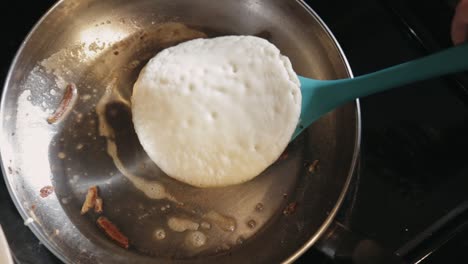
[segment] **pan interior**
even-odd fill
[[[147,156],[140,145],[133,128],[129,106],[133,84],[147,61],[162,49],[192,38],[248,34],[268,39],[290,58],[297,73],[319,79],[333,79],[349,75],[344,59],[333,40],[316,17],[307,11],[300,2],[283,0],[245,1],[157,1],[143,0],[135,1],[101,0],[97,1],[62,1],[51,11],[31,34],[14,63],[3,95],[1,149],[5,178],[11,194],[25,220],[40,239],[57,255],[67,262],[111,263],[132,260],[139,263],[150,263],[156,259],[164,263],[175,259],[191,262],[277,262],[288,258],[320,230],[324,221],[328,219],[346,185],[354,154],[357,135],[355,105],[351,104],[335,110],[318,121],[292,143],[278,161],[252,181],[231,187],[202,189],[191,187],[167,177]],[[60,103],[65,88],[70,82],[77,86],[78,98],[72,109],[60,123],[48,124],[46,120]],[[106,237],[96,224],[98,216],[106,216],[130,239],[130,249],[123,249]],[[97,185],[105,206],[102,215],[91,211],[81,216],[80,211],[88,188]],[[40,196],[41,188],[52,185],[54,192],[45,198]],[[319,166],[311,167],[316,159]]]

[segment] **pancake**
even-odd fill
[[[226,36],[213,38],[191,40],[163,50],[150,60],[142,70],[134,86],[132,97],[132,110],[134,127],[140,142],[149,157],[168,175],[182,182],[198,187],[219,187],[243,183],[252,179],[260,174],[278,159],[287,146],[299,121],[301,106],[301,96],[299,80],[288,58],[280,53],[278,48],[266,40],[252,36]]]

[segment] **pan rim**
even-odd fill
[[[38,20],[30,30],[22,42],[11,62],[3,88],[0,103],[0,127],[3,128],[5,120],[4,119],[4,112],[7,89],[10,84],[13,74],[13,70],[20,56],[34,33],[49,15],[57,9],[65,0],[59,0],[46,11]],[[72,263],[71,259],[67,258],[58,248],[58,246],[51,243],[45,237],[38,229],[35,225],[27,225],[27,226],[44,246],[60,260],[65,263]],[[10,184],[8,180],[7,172],[4,161],[4,149],[3,151],[4,142],[8,141],[5,137],[5,133],[0,133],[0,165],[2,172],[4,181],[10,197],[16,197],[15,192]],[[29,217],[23,206],[20,205],[18,199],[11,199],[22,219],[26,221]]]
[[[282,262],[285,263],[292,263],[295,261],[317,242],[327,230],[334,220],[337,213],[340,208],[347,193],[351,182],[353,178],[360,151],[361,141],[361,112],[359,99],[356,99],[355,101],[356,134],[352,159],[350,169],[348,172],[347,178],[342,190],[333,208],[323,223],[311,238],[304,244],[293,254]],[[354,78],[354,76],[350,65],[341,46],[329,28],[317,13],[303,0],[296,0],[307,12],[316,19],[326,34],[330,37],[338,52],[350,78]]]
[[[353,177],[360,151],[361,135],[361,113],[359,99],[355,99],[356,134],[353,155],[350,168],[342,190],[333,208],[330,212],[327,218],[311,238],[282,263],[291,263],[296,260],[317,242],[322,235],[332,223],[337,213],[341,206]],[[40,18],[29,31],[16,52],[14,57],[11,62],[3,87],[0,103],[0,127],[4,127],[4,112],[7,89],[12,79],[14,66],[16,65],[28,42],[39,27],[49,15],[55,11],[66,0],[58,0],[55,4],[50,7]],[[296,0],[309,14],[315,18],[326,34],[330,37],[336,48],[350,78],[354,77],[348,61],[339,43],[328,27],[316,12],[303,0]],[[26,225],[43,244],[43,245],[61,261],[65,263],[72,263],[72,259],[68,258],[63,254],[58,246],[50,242],[39,230],[35,225]],[[8,141],[4,133],[1,133],[0,138],[0,166],[3,174],[3,178],[10,197],[15,197],[16,192],[9,182],[5,163],[4,148],[4,143]],[[16,199],[11,199],[22,219],[25,220],[29,218],[28,214]]]

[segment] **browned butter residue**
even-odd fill
[[[112,159],[116,167],[129,181],[133,183],[135,187],[144,193],[148,197],[152,199],[167,199],[176,202],[176,199],[168,193],[163,185],[156,181],[148,181],[133,174],[127,170],[121,161],[118,156],[118,148],[115,139],[115,132],[108,122],[105,115],[106,107],[109,103],[118,102],[130,107],[130,103],[126,100],[114,89],[117,79],[115,78],[106,88],[105,92],[96,106],[96,112],[98,116],[99,124],[99,135],[106,138],[107,146],[107,153]]]

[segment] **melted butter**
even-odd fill
[[[108,87],[106,87],[104,95],[101,98],[96,106],[96,112],[98,116],[99,124],[99,135],[106,138],[107,146],[107,153],[112,159],[117,169],[138,189],[151,199],[165,199],[176,202],[177,201],[172,195],[168,193],[163,185],[157,181],[151,181],[138,177],[127,170],[121,161],[118,156],[118,148],[115,139],[115,132],[108,122],[105,115],[106,105],[112,102],[117,102],[122,103],[129,107],[130,107],[130,103],[114,90],[116,81],[115,77]]]
[[[228,232],[232,232],[236,230],[236,221],[234,218],[227,216],[221,214],[215,211],[210,211],[203,216],[203,217],[212,222],[222,230]]]
[[[190,242],[191,245],[198,248],[199,247],[201,247],[205,245],[207,241],[207,238],[205,234],[199,231],[196,231],[188,234],[186,239]]]
[[[170,229],[176,232],[183,232],[187,230],[191,230],[194,231],[198,230],[198,229],[200,225],[197,223],[188,219],[181,218],[177,217],[172,217],[168,219],[167,224]]]
[[[164,229],[157,229],[154,233],[154,237],[158,240],[162,240],[166,238],[166,233]]]

